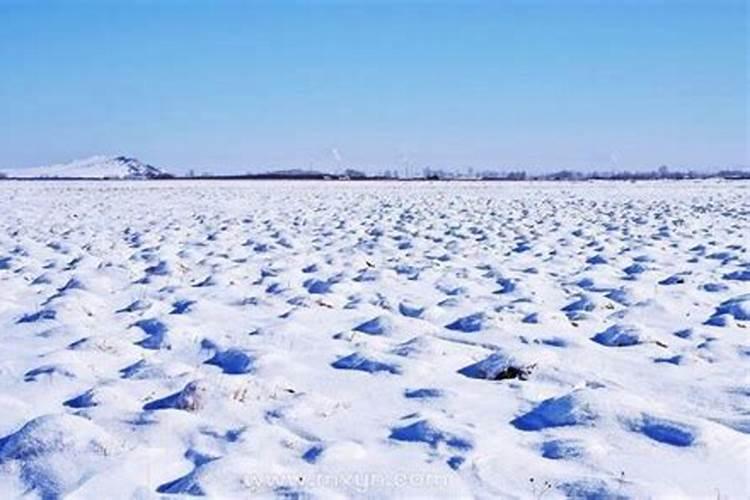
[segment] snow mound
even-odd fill
[[[436,350],[432,339],[423,335],[412,338],[397,345],[390,351],[393,354],[404,357],[415,357],[423,355],[432,355]]]
[[[254,368],[254,363],[253,358],[243,351],[236,349],[229,349],[218,352],[205,363],[219,367],[227,374],[244,374],[253,372]]]
[[[200,381],[192,381],[185,386],[182,390],[158,400],[152,401],[144,405],[143,410],[153,410],[174,409],[190,411],[196,411],[202,408],[207,390],[206,385]]]
[[[641,419],[630,423],[629,428],[632,431],[641,433],[653,440],[661,443],[679,447],[687,447],[693,445],[697,437],[697,431],[691,426],[681,423],[648,415],[643,415]]]
[[[404,394],[405,398],[410,399],[424,399],[439,398],[443,396],[443,392],[441,390],[433,388],[419,388],[417,389],[405,389]]]
[[[366,357],[358,353],[353,353],[335,361],[331,365],[334,369],[347,370],[364,371],[370,373],[386,372],[392,374],[400,374],[400,370],[398,366],[375,360]]]
[[[305,280],[303,284],[304,288],[311,294],[326,294],[330,292],[332,285],[334,284],[327,280],[322,280],[311,278],[312,279]]]
[[[72,408],[79,409],[92,407],[99,405],[95,398],[95,392],[91,389],[77,396],[63,402],[63,405]]]
[[[721,303],[716,309],[713,315],[709,320],[709,324],[715,324],[720,316],[727,315],[731,316],[740,321],[746,321],[750,320],[750,294],[745,294],[740,296],[729,299]]]
[[[543,401],[530,411],[512,420],[511,424],[519,430],[528,431],[535,431],[553,427],[581,425],[589,425],[598,418],[590,403],[581,391],[575,391],[560,397],[547,399]]]
[[[117,451],[120,447],[111,436],[97,425],[84,418],[66,414],[40,416],[28,422],[18,431],[0,439],[0,471],[11,471],[17,474],[28,489],[37,492],[43,498],[57,498],[74,489],[94,474],[107,463],[103,460]]]
[[[168,176],[165,172],[151,165],[143,163],[135,158],[123,156],[96,156],[72,162],[47,166],[7,170],[3,172],[10,178],[79,178],[102,179],[129,179],[133,180],[158,178]]]
[[[381,315],[362,323],[355,327],[354,330],[360,332],[370,335],[391,335],[394,329],[394,325],[393,321],[389,316]]]
[[[482,330],[487,320],[486,315],[480,312],[459,318],[452,322],[446,325],[446,329],[467,333],[473,333]]]
[[[486,358],[478,362],[460,369],[458,373],[470,378],[490,380],[500,380],[510,378],[518,378],[525,379],[528,374],[527,370],[516,362],[512,358],[501,352],[494,352]]]
[[[566,482],[557,486],[557,489],[563,493],[568,499],[594,500],[596,499],[619,500],[624,500],[630,497],[616,492],[617,486],[611,488],[605,481],[598,479],[592,479],[588,478],[575,481]]]
[[[440,429],[428,420],[423,419],[401,427],[396,427],[392,429],[389,437],[393,440],[405,442],[412,442],[425,443],[434,448],[443,443],[452,448],[463,450],[470,450],[473,446],[470,440]]]
[[[587,312],[595,311],[596,305],[592,299],[584,294],[561,309],[567,315],[570,320],[576,320],[585,319]]]
[[[137,342],[136,344],[146,349],[157,350],[168,346],[169,344],[166,337],[168,330],[167,326],[162,322],[153,318],[140,320],[133,325],[141,329],[147,336],[147,337]]]
[[[742,270],[739,270],[723,275],[723,279],[727,280],[746,281],[750,281],[750,269],[746,269]]]
[[[194,496],[206,496],[199,481],[200,472],[205,465],[217,459],[216,457],[209,456],[190,449],[185,454],[185,458],[193,463],[193,469],[185,475],[172,481],[163,484],[158,487],[156,491],[163,494],[182,494]]]
[[[609,327],[605,330],[593,336],[590,340],[609,347],[620,347],[636,345],[643,341],[643,335],[641,329],[632,325],[623,325],[617,324]]]
[[[144,359],[142,359],[119,370],[121,378],[126,379],[137,379],[160,378],[166,375],[161,367],[150,364]]]
[[[414,318],[421,318],[425,310],[425,308],[416,305],[408,301],[404,301],[399,304],[399,312],[404,316]]]
[[[580,440],[572,439],[552,439],[542,443],[541,448],[542,457],[552,460],[569,459],[573,459],[583,457],[585,454],[585,450]]]
[[[27,323],[34,323],[38,321],[47,320],[51,320],[56,319],[57,313],[54,309],[43,309],[33,313],[24,314],[17,322],[18,324]]]

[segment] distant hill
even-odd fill
[[[105,179],[151,179],[169,177],[169,174],[158,168],[140,161],[134,158],[123,156],[96,156],[85,159],[77,160],[67,163],[44,166],[4,170],[0,172],[10,178],[24,178],[33,179],[56,178]]]

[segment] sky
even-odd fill
[[[644,170],[659,167],[710,169],[749,165],[748,5],[742,0],[512,1],[250,1],[132,0],[44,1],[0,0],[0,167],[22,167],[57,163],[99,154],[126,154],[175,172],[241,173],[290,168],[385,170],[432,168],[543,172],[555,170]]]

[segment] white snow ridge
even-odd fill
[[[342,498],[617,499],[750,498],[750,182],[483,182],[229,181],[183,179],[158,181],[0,181],[0,499]],[[110,157],[53,170],[67,176],[149,176],[151,171],[135,160]]]
[[[124,156],[95,156],[88,158],[74,161],[67,163],[45,166],[4,170],[2,173],[11,178],[40,178],[97,179],[126,179],[135,180],[159,178],[165,176],[165,172],[151,165],[142,162],[135,158]]]

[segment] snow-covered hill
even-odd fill
[[[123,156],[96,156],[85,159],[72,161],[68,163],[46,166],[5,170],[1,172],[11,178],[81,178],[104,179],[151,179],[165,176],[165,172],[151,165],[142,162],[134,158]]]

